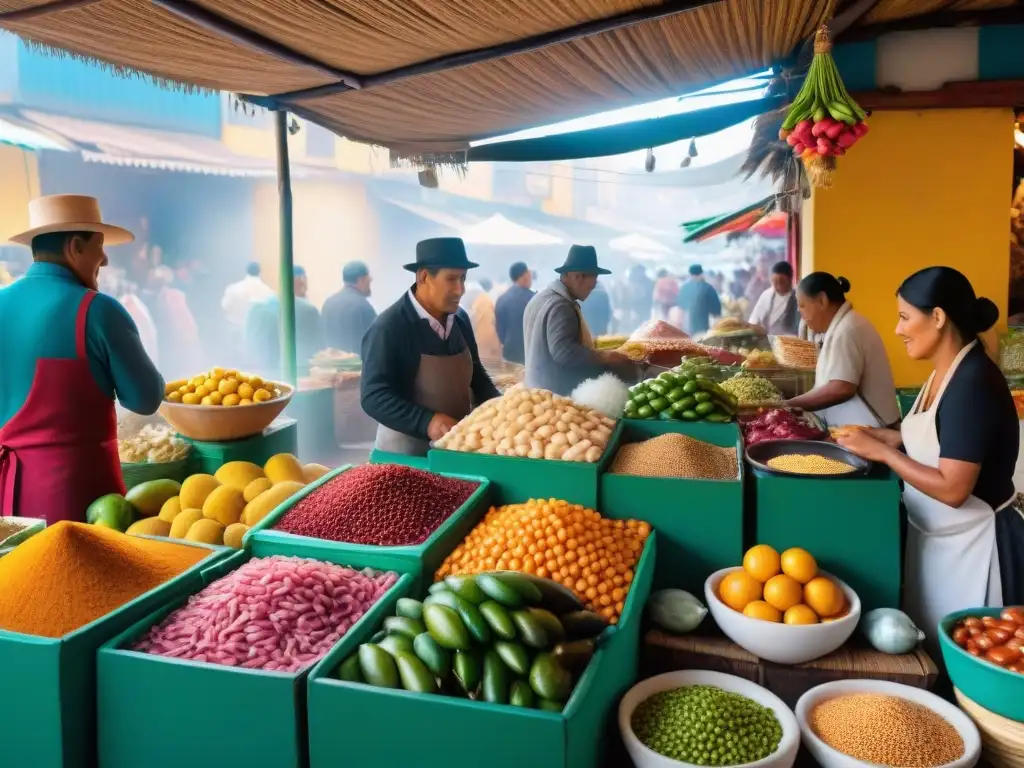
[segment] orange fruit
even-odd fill
[[[742,612],[749,603],[762,598],[762,585],[744,570],[738,570],[728,574],[721,582],[719,588],[719,596],[724,603],[734,610]]]
[[[790,548],[781,554],[781,564],[782,572],[802,584],[806,584],[817,576],[817,564],[813,556],[802,548]]]
[[[818,618],[814,611],[806,605],[801,603],[793,606],[786,610],[783,617],[783,622],[788,625],[808,625],[818,623]]]
[[[765,583],[774,576],[780,573],[780,557],[778,552],[769,545],[756,545],[746,552],[743,559],[743,566],[747,573],[760,582]]]
[[[782,612],[768,603],[762,600],[756,600],[749,603],[743,610],[743,614],[750,618],[777,623],[782,620]]]
[[[804,586],[804,602],[820,617],[825,618],[837,616],[842,612],[845,605],[845,596],[842,590],[835,582],[825,577],[820,576],[813,579]]]
[[[801,602],[803,597],[803,592],[800,584],[790,576],[784,574],[780,574],[771,578],[764,586],[764,600],[780,611],[784,611]]]

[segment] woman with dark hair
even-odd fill
[[[911,275],[897,292],[899,318],[896,330],[912,359],[930,361],[934,370],[900,430],[859,430],[839,439],[842,445],[865,458],[886,464],[905,481],[903,498],[908,514],[904,603],[909,615],[931,636],[941,618],[952,611],[983,605],[999,606],[1024,602],[1024,518],[1016,500],[1013,476],[1019,448],[1018,418],[1006,380],[977,337],[997,321],[998,309],[989,299],[977,297],[967,277],[950,267],[930,267]]]
[[[868,320],[854,310],[846,298],[851,286],[847,279],[816,271],[802,279],[797,288],[797,304],[801,317],[810,331],[823,336],[816,366],[816,385],[812,390],[789,401],[788,406],[815,412],[831,426],[850,426],[889,427],[900,421],[893,375],[881,337]]]

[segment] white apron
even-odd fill
[[[996,538],[996,512],[991,506],[972,495],[960,508],[953,508],[919,491],[907,482],[902,496],[908,513],[904,585],[904,610],[927,635],[926,646],[933,659],[941,659],[937,638],[939,621],[947,614],[964,608],[1002,605],[1002,592]],[[902,422],[902,438],[908,458],[929,467],[938,468],[940,449],[935,418],[947,385],[963,358],[976,345],[976,340],[963,349],[955,359],[940,387],[931,408],[924,412],[920,410],[934,381],[934,372],[919,395],[911,411]],[[1000,509],[1013,501],[1011,497]]]
[[[858,425],[883,428],[887,426],[866,400],[862,398],[858,391],[849,401],[814,412],[830,427]],[[846,319],[853,308],[847,301],[839,310],[833,318],[824,336],[824,341],[819,352],[816,368],[815,383],[820,386],[828,383],[831,356],[834,348],[832,341],[839,327]]]

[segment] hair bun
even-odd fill
[[[841,276],[837,278],[837,282],[842,293],[845,294],[851,290],[851,286],[850,281],[846,278]]]
[[[982,333],[994,326],[999,316],[999,311],[996,305],[990,299],[983,297],[979,297],[975,299],[974,311],[975,329],[976,333]]]

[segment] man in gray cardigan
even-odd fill
[[[524,333],[527,387],[547,389],[557,394],[568,396],[582,381],[600,375],[611,366],[627,364],[629,359],[617,352],[596,350],[578,303],[585,300],[595,288],[598,275],[608,275],[611,271],[598,267],[596,250],[591,246],[572,245],[564,265],[555,270],[561,277],[539,292],[527,305],[524,316]]]

